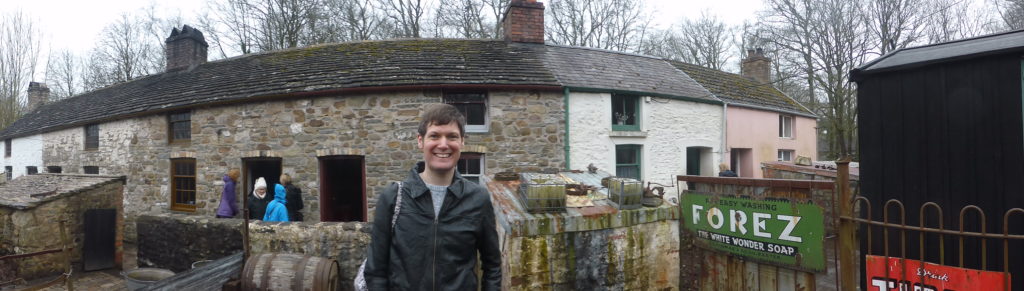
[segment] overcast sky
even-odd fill
[[[95,44],[96,37],[107,24],[111,23],[121,14],[127,12],[134,13],[145,7],[154,4],[169,15],[180,13],[187,22],[192,22],[199,11],[205,7],[205,0],[146,1],[131,0],[3,0],[4,4],[0,6],[0,13],[20,10],[31,16],[36,22],[44,33],[43,47],[57,51],[65,48],[81,53],[91,49]],[[659,27],[667,27],[685,17],[699,18],[700,12],[706,10],[711,14],[719,16],[729,24],[737,25],[748,19],[753,19],[755,12],[762,7],[760,0],[646,0],[645,6],[655,13],[655,25]]]

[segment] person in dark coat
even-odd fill
[[[720,177],[738,177],[737,173],[733,172],[735,171],[730,170],[728,165],[724,163],[719,164],[720,171],[718,175]]]
[[[263,219],[264,221],[273,222],[288,222],[289,220],[288,211],[286,207],[286,196],[287,194],[285,188],[280,184],[275,184],[274,199],[267,205],[265,215]]]
[[[424,159],[411,169],[400,187],[394,183],[382,191],[379,197],[371,231],[371,242],[363,274],[369,290],[501,290],[501,258],[491,197],[486,188],[463,178],[456,170],[465,138],[465,119],[456,107],[446,104],[431,105],[424,111],[416,140]],[[397,201],[401,203],[395,227],[391,225]],[[481,275],[479,280],[475,270],[479,256]]]
[[[216,214],[216,218],[234,218],[238,213],[238,207],[236,204],[236,182],[240,173],[238,169],[232,169],[223,177],[224,185],[222,195]]]
[[[289,221],[303,221],[303,216],[301,210],[303,207],[302,190],[293,184],[290,175],[286,174],[282,174],[280,177],[280,182],[284,187],[287,194],[286,197],[286,203],[285,205],[288,211]]]
[[[254,189],[248,200],[249,218],[256,220],[263,220],[267,206],[274,198],[274,195],[267,195],[267,185],[265,180],[263,177],[259,177],[255,182]]]

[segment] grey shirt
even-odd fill
[[[424,183],[431,192],[434,211],[435,213],[435,217],[438,217],[447,191],[448,186],[442,186],[432,185],[428,183]]]

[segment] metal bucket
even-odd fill
[[[121,272],[125,279],[127,289],[130,291],[139,290],[158,281],[165,279],[174,275],[175,273],[167,269],[155,268],[138,268],[133,270]]]

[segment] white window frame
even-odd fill
[[[480,181],[480,177],[484,176],[486,171],[485,162],[486,154],[482,153],[472,152],[463,152],[461,158],[460,156],[460,161],[466,158],[465,154],[468,154],[479,157],[479,165],[480,173],[473,174],[469,173],[462,173],[460,170],[460,175],[466,178],[475,177],[477,181]]]
[[[778,152],[778,161],[793,161],[793,160],[795,156],[795,150],[783,149],[779,149]]]
[[[794,116],[788,115],[779,115],[779,138],[793,138],[793,131],[795,120]]]
[[[463,92],[456,91],[452,92],[446,92],[442,98],[442,101],[447,104],[456,104],[456,102],[451,102],[447,96],[447,94],[475,94],[479,93],[483,96],[484,114],[484,124],[469,124],[469,116],[465,116],[467,123],[464,129],[468,133],[487,133],[489,130],[490,121],[489,112],[490,114],[489,105],[489,96],[488,92]]]

